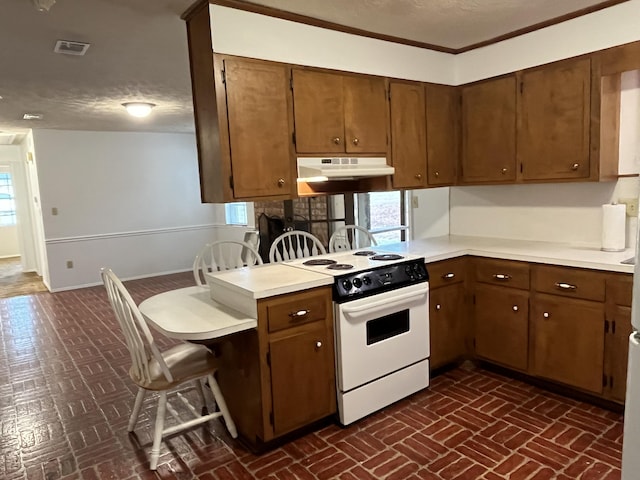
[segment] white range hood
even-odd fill
[[[297,160],[298,182],[316,182],[332,180],[354,180],[360,178],[394,175],[394,167],[387,165],[386,158],[382,157],[299,157]]]

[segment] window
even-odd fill
[[[357,224],[366,228],[371,232],[379,245],[394,243],[406,240],[408,230],[407,199],[407,192],[397,191],[389,192],[375,192],[356,194],[356,206]]]
[[[0,172],[0,226],[12,226],[16,224],[16,215],[13,188],[10,174],[6,172]]]
[[[225,212],[226,224],[233,225],[248,225],[248,221],[247,206],[246,202],[238,202],[234,203],[229,203],[225,204]]]

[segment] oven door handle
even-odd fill
[[[368,313],[373,312],[380,307],[384,307],[385,309],[392,308],[399,306],[407,302],[408,300],[417,299],[427,296],[428,290],[408,293],[396,296],[393,300],[384,300],[376,302],[372,302],[362,306],[356,307],[351,307],[343,304],[341,307],[341,312],[348,316],[356,318],[364,315]]]

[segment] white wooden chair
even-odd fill
[[[204,272],[211,272],[234,269],[263,263],[258,251],[251,245],[245,242],[228,240],[230,241],[218,241],[206,244],[196,256],[193,265],[193,273],[196,284],[202,286],[206,286],[206,281],[204,277]]]
[[[364,248],[378,245],[372,234],[366,228],[355,225],[347,225],[337,228],[331,236],[329,242],[329,252],[333,253],[341,251],[353,250],[359,248]]]
[[[303,231],[294,230],[284,233],[275,239],[270,248],[269,255],[269,261],[272,263],[318,255],[327,253],[325,248],[317,237],[307,232]]]
[[[138,391],[128,425],[129,433],[134,430],[146,392],[151,391],[159,391],[159,396],[150,462],[150,470],[156,470],[158,462],[162,437],[173,434],[222,416],[228,430],[233,438],[237,438],[237,431],[214,375],[216,368],[215,357],[204,345],[185,343],[173,347],[164,352],[160,352],[145,320],[132,298],[122,283],[110,269],[102,269],[101,274],[113,310],[125,337],[132,364],[128,374],[138,387]],[[204,407],[205,401],[202,379],[206,379],[220,411],[200,416],[198,412],[179,391],[176,394],[193,414],[194,418],[164,429],[166,409],[178,420],[178,415],[174,408],[167,402],[167,391],[192,380]]]

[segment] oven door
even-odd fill
[[[341,392],[346,392],[429,357],[428,282],[413,285],[336,305],[336,354],[338,387]]]

